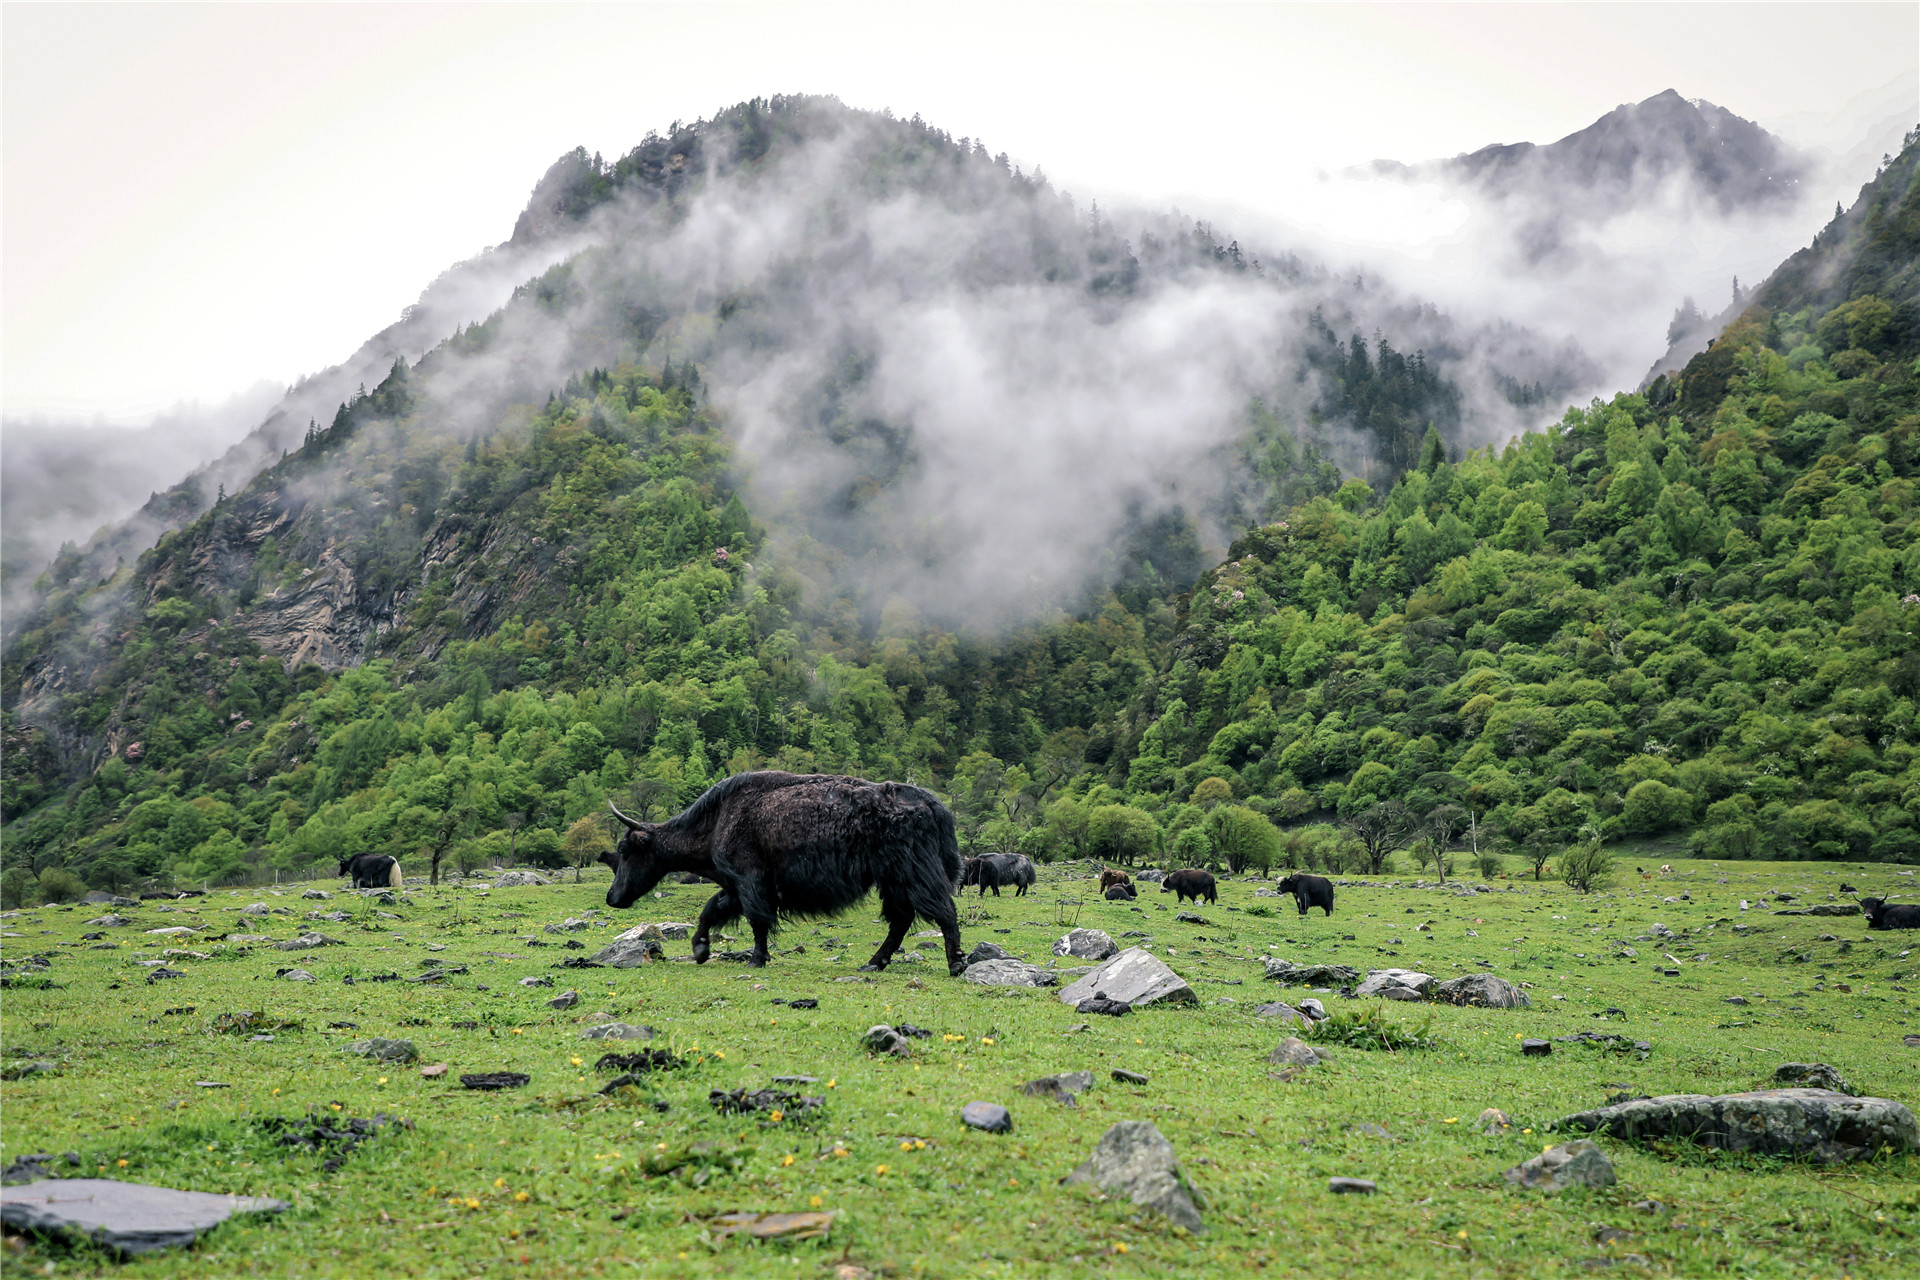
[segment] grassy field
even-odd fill
[[[1781,1061],[1828,1061],[1862,1093],[1920,1099],[1920,1022],[1905,983],[1920,984],[1919,936],[1868,934],[1860,918],[1784,917],[1739,905],[1779,891],[1824,903],[1844,878],[1865,893],[1915,890],[1893,867],[1674,861],[1671,877],[1626,873],[1595,896],[1517,877],[1472,896],[1392,878],[1342,887],[1332,920],[1228,882],[1203,926],[1176,921],[1170,894],[1108,904],[1055,871],[1026,898],[967,898],[966,945],[989,939],[1043,963],[1069,919],[1116,935],[1138,930],[1200,993],[1201,1006],[1084,1019],[1050,992],[984,988],[948,978],[937,956],[846,983],[883,933],[870,904],[833,921],[787,928],[772,965],[658,963],[630,970],[555,968],[641,920],[692,921],[710,886],[671,886],[628,913],[604,908],[606,876],[536,888],[413,887],[399,905],[301,899],[296,885],[125,910],[136,922],[81,942],[99,908],[42,907],[6,917],[5,959],[49,955],[51,988],[6,990],[0,1018],[5,1064],[54,1060],[59,1070],[0,1085],[5,1154],[78,1151],[86,1174],[289,1199],[288,1214],[229,1222],[195,1247],[120,1264],[88,1249],[10,1240],[7,1271],[144,1276],[470,1276],[499,1274],[812,1276],[1441,1275],[1535,1275],[1603,1268],[1677,1275],[1920,1275],[1920,1161],[1908,1156],[1839,1167],[1602,1141],[1621,1178],[1616,1189],[1547,1196],[1506,1186],[1500,1173],[1548,1145],[1547,1124],[1616,1093],[1729,1092],[1763,1086]],[[1281,1081],[1263,1059],[1286,1032],[1251,1008],[1286,994],[1261,978],[1260,955],[1457,975],[1482,967],[1531,986],[1530,1011],[1390,1005],[1390,1020],[1433,1026],[1439,1047],[1396,1054],[1339,1049],[1333,1062]],[[1121,1118],[1156,1122],[1207,1200],[1205,1236],[1184,1236],[1126,1203],[1058,1183]],[[287,1151],[270,1120],[313,1111],[332,1118],[392,1114],[411,1122],[344,1153]],[[708,1091],[769,1085],[777,1075],[816,1075],[823,1108],[779,1119],[718,1115]],[[762,1242],[724,1235],[711,1219],[728,1211],[833,1211],[827,1239]],[[689,1063],[601,1098],[601,1053],[667,1045]],[[1519,1038],[1617,1031],[1652,1043],[1648,1056],[1560,1043],[1550,1058],[1521,1057]],[[869,1058],[859,1039],[870,1024],[903,1020],[932,1030],[909,1060]],[[1018,1092],[1023,1081],[1081,1068],[1099,1079],[1075,1110]],[[422,1056],[411,1066],[369,1063],[342,1050],[366,1035],[411,1038]],[[972,1099],[1008,1105],[1017,1128],[1005,1137],[963,1129],[956,1113]],[[581,1039],[600,1012],[659,1030],[650,1046]],[[316,926],[346,945],[293,953],[224,938],[229,932],[285,939]],[[270,1041],[214,1032],[216,1018],[246,1010],[283,1024]],[[470,1093],[455,1078],[479,1070],[527,1072],[526,1088]],[[185,977],[149,983],[136,959],[160,959],[167,946],[203,953],[169,960]],[[432,985],[369,978],[419,974],[428,958],[467,970]],[[1328,1177],[1375,1179],[1379,1195],[1331,1197]],[[1483,1137],[1472,1122],[1488,1106],[1514,1118],[1512,1133]],[[591,914],[587,930],[548,934],[544,926]],[[562,1013],[544,1003],[572,986],[581,1001]],[[1113,1067],[1145,1073],[1147,1086],[1114,1084]],[[275,979],[292,965],[316,975],[310,984]],[[338,909],[352,921],[307,921],[306,912]],[[173,924],[202,930],[173,938],[144,932]],[[1651,1197],[1671,1209],[1651,1216],[1630,1206]],[[1677,940],[1639,941],[1658,922]],[[255,901],[278,914],[237,915]]]

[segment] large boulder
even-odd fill
[[[1530,999],[1515,983],[1488,973],[1475,973],[1438,983],[1432,989],[1433,999],[1451,1004],[1495,1008],[1530,1008]]]
[[[1205,1199],[1189,1184],[1174,1155],[1170,1141],[1149,1121],[1122,1121],[1113,1125],[1102,1137],[1092,1156],[1064,1179],[1069,1184],[1091,1183],[1111,1195],[1126,1195],[1134,1204],[1155,1210],[1189,1232],[1201,1234],[1207,1230],[1199,1212]]]
[[[1550,1148],[1545,1152],[1506,1171],[1503,1176],[1509,1183],[1552,1192],[1580,1186],[1595,1188],[1615,1185],[1617,1178],[1610,1161],[1596,1144],[1587,1140],[1578,1140]]]
[[[1559,1128],[1606,1133],[1619,1139],[1680,1138],[1727,1150],[1806,1156],[1819,1161],[1836,1162],[1869,1158],[1885,1149],[1898,1153],[1920,1150],[1920,1126],[1906,1106],[1888,1099],[1852,1096],[1827,1089],[1783,1088],[1717,1096],[1680,1094],[1633,1100],[1562,1118]]]
[[[966,980],[984,985],[996,985],[1038,987],[1053,986],[1058,979],[1052,971],[1014,959],[998,959],[969,964],[962,975]]]
[[[1053,944],[1053,953],[1058,956],[1072,956],[1079,959],[1095,961],[1104,961],[1115,955],[1119,950],[1111,936],[1101,930],[1086,928],[1075,928]]]
[[[124,1257],[191,1244],[199,1235],[238,1213],[279,1213],[289,1206],[277,1199],[185,1191],[117,1180],[87,1178],[38,1180],[0,1190],[0,1219],[13,1230],[81,1236]]]
[[[1319,963],[1303,965],[1279,958],[1263,958],[1265,978],[1287,985],[1334,988],[1353,983],[1359,979],[1359,972],[1349,966]]]
[[[1433,992],[1435,984],[1431,975],[1402,969],[1370,970],[1367,977],[1354,991],[1355,998],[1378,997],[1393,1000],[1414,1002],[1424,1000]]]
[[[1122,952],[1078,979],[1059,994],[1063,1003],[1078,1006],[1082,1001],[1097,997],[1127,1004],[1134,1008],[1161,1002],[1198,1004],[1198,997],[1184,980],[1161,960],[1137,946]]]
[[[505,871],[493,881],[493,887],[520,887],[540,885],[546,885],[551,882],[531,871]]]
[[[591,964],[623,968],[636,967],[662,957],[664,953],[660,942],[652,937],[630,938],[623,935],[589,958]]]

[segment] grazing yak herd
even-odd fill
[[[1022,897],[1036,880],[1032,861],[1017,854],[961,859],[953,816],[937,796],[915,785],[838,776],[759,771],[734,775],[714,785],[678,815],[658,823],[637,820],[609,806],[626,831],[601,859],[615,874],[605,902],[612,908],[630,908],[670,873],[692,873],[720,886],[700,913],[692,943],[693,958],[703,964],[711,956],[711,932],[744,916],[753,934],[752,967],[767,964],[769,936],[778,921],[836,915],[876,890],[889,933],[863,969],[882,971],[899,949],[916,917],[939,927],[950,973],[958,977],[964,970],[955,891],[977,886],[979,894],[1009,888]],[[398,862],[385,855],[360,854],[339,863],[357,888],[400,887]],[[1332,916],[1333,884],[1322,876],[1294,873],[1279,881],[1279,890],[1291,894],[1302,917],[1315,906]],[[1214,876],[1190,867],[1165,874],[1159,886],[1182,902],[1218,902]],[[1888,904],[1877,897],[1859,900],[1870,929],[1920,929],[1920,905]],[[1103,898],[1130,900],[1138,893],[1127,872],[1106,868],[1098,881]]]

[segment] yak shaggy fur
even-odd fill
[[[397,860],[391,856],[362,853],[340,860],[338,875],[352,877],[354,889],[384,888],[402,889],[403,877]]]
[[[696,963],[710,958],[710,931],[744,915],[754,934],[751,965],[766,964],[768,936],[778,920],[829,916],[846,909],[877,888],[889,933],[865,968],[884,970],[918,915],[941,929],[950,972],[957,977],[965,968],[952,885],[963,873],[952,814],[933,794],[912,785],[837,776],[760,771],[735,775],[714,785],[682,813],[662,823],[641,823],[613,810],[628,831],[603,859],[616,873],[606,900],[611,908],[629,908],[671,872],[691,872],[721,885],[699,916],[692,946]]]
[[[982,898],[990,887],[998,898],[1001,887],[1013,887],[1017,896],[1024,896],[1036,879],[1032,861],[1023,855],[991,854],[965,860],[961,883],[962,887],[979,885],[979,893]]]

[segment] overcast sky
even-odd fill
[[[1417,161],[1499,142],[1557,140],[1615,107],[1671,87],[1761,121],[1809,126],[1920,65],[1920,5],[1900,4],[1416,6],[990,5],[211,6],[7,5],[0,12],[1,407],[9,414],[74,413],[126,419],[189,399],[216,400],[264,378],[282,383],[337,361],[399,314],[444,267],[506,237],[534,182],[560,153],[578,144],[615,158],[649,132],[756,95],[824,92],[979,138],[1079,195],[1288,214],[1289,196],[1315,172],[1382,157]]]

